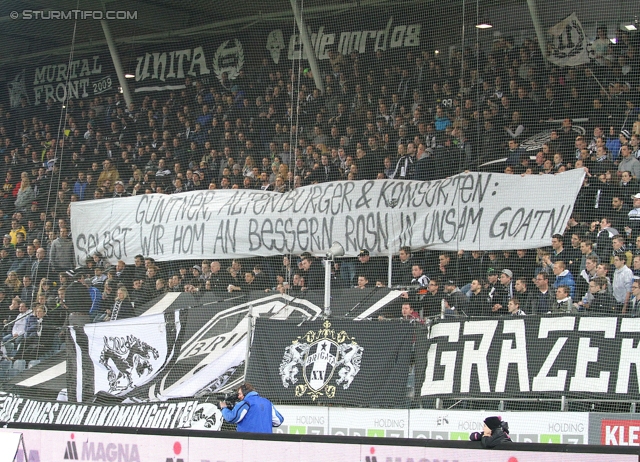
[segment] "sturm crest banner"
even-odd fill
[[[98,250],[112,262],[119,260],[132,263],[135,255],[140,254],[162,261],[196,258],[243,258],[305,252],[323,254],[337,241],[344,247],[346,256],[356,256],[361,249],[368,249],[372,255],[387,255],[390,249],[397,252],[402,245],[415,249],[448,250],[500,250],[532,248],[548,245],[553,234],[563,232],[585,175],[581,168],[560,174],[519,176],[502,174],[469,173],[431,182],[384,180],[325,183],[298,188],[286,193],[245,190],[209,190],[170,195],[153,194],[96,201],[72,202],[71,207],[71,226],[78,265]]]
[[[575,12],[552,27],[548,30],[550,51],[548,55],[548,60],[554,64],[560,66],[577,66],[590,62],[587,37]]]
[[[425,377],[421,387],[421,396],[486,397],[523,397],[536,395],[582,397],[609,399],[627,399],[640,393],[640,356],[638,343],[640,339],[640,318],[565,316],[561,317],[526,317],[439,323],[432,326],[427,347]]]
[[[413,339],[418,330],[426,336],[426,329],[403,322],[355,322],[335,319],[320,320],[301,324],[276,322],[269,320],[257,319],[247,374],[247,380],[272,399],[298,404],[318,403],[355,406],[369,406],[381,403],[388,405],[400,405],[406,400],[407,383]]]

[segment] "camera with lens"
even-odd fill
[[[224,401],[229,409],[232,409],[239,400],[239,397],[237,391],[236,393],[232,393],[224,395],[225,396],[220,399],[220,401]],[[219,404],[218,407],[220,407]]]

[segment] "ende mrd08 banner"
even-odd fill
[[[347,256],[356,256],[361,249],[368,249],[372,255],[387,255],[390,247],[395,253],[402,246],[435,250],[501,250],[539,247],[548,245],[553,234],[563,232],[585,175],[581,168],[556,175],[531,175],[523,177],[503,174],[469,173],[431,182],[384,180],[325,183],[303,187],[284,193],[244,190],[208,190],[169,195],[154,194],[94,201],[75,202],[71,204],[71,226],[78,265],[98,250],[111,261],[121,260],[132,264],[135,255],[140,254],[163,261],[196,258],[244,258],[303,252],[325,253],[335,241],[342,245]]]

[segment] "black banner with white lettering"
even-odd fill
[[[408,390],[407,386],[414,339],[418,336],[426,336],[426,330],[423,326],[404,322],[360,322],[348,320],[321,320],[300,324],[292,322],[270,320],[259,318],[256,323],[246,379],[263,395],[282,402],[294,404],[311,404],[315,403],[370,407],[406,407]]]
[[[532,397],[536,395],[550,395],[621,400],[638,395],[640,379],[640,318],[565,316],[561,317],[524,317],[437,323],[431,327],[424,381],[415,388],[422,396],[481,397]]]
[[[30,119],[27,113],[31,113],[33,108],[45,108],[47,101],[64,102],[68,98],[76,100],[91,99],[101,95],[111,96],[115,92],[118,85],[118,80],[109,55],[103,52],[78,57],[70,61],[62,59],[45,64],[39,63],[36,67],[31,65],[12,69],[8,74],[12,79],[7,85],[10,107],[17,108],[17,117]],[[41,110],[38,115],[46,117],[48,108]],[[49,117],[59,117],[58,109]],[[25,106],[21,107],[23,99]]]
[[[212,398],[185,399],[151,403],[101,405],[69,403],[62,401],[46,401],[26,398],[17,394],[0,391],[0,421],[7,423],[47,424],[64,425],[80,425],[88,427],[99,427],[110,426],[130,428],[177,429],[206,430],[217,431],[222,427],[223,419]]]

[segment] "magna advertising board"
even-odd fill
[[[125,434],[121,433],[38,430],[25,430],[13,428],[0,428],[0,432],[19,432],[23,434],[27,458],[22,450],[17,451],[16,462],[58,462],[62,460],[94,462],[258,462],[271,461],[306,462],[339,462],[346,461],[379,462],[440,461],[475,462],[482,460],[513,462],[638,462],[638,454],[585,453],[569,452],[564,448],[559,452],[533,447],[538,451],[520,450],[523,446],[516,444],[489,453],[477,443],[464,443],[470,447],[404,446],[398,439],[398,444],[376,444],[371,440],[359,438],[352,443],[346,441],[256,440],[239,437],[231,432],[228,439],[219,433],[210,433],[215,437]],[[2,448],[6,452],[13,452],[13,448]]]

